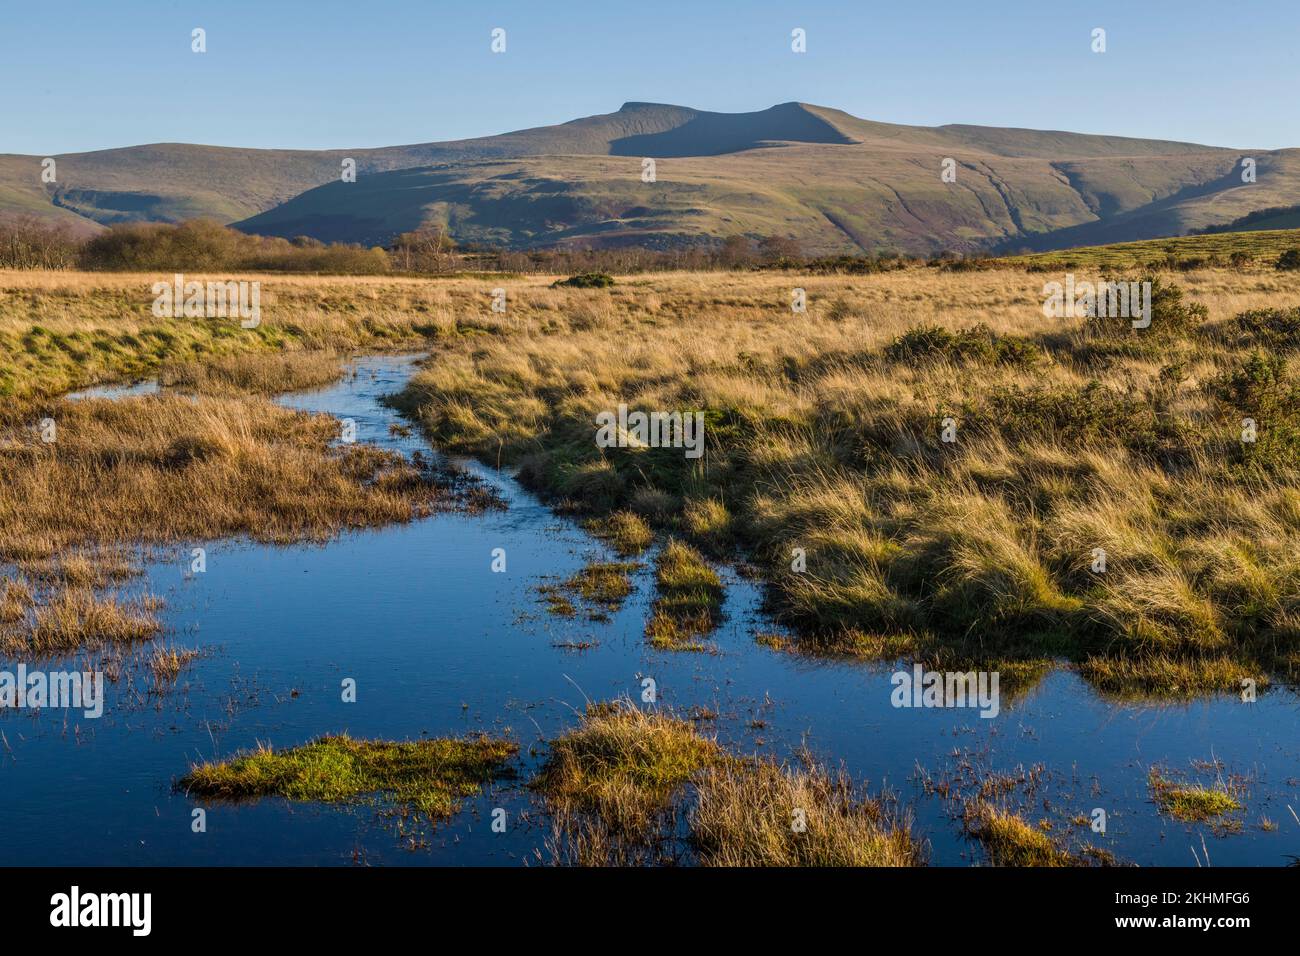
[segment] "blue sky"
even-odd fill
[[[430,0],[202,0],[65,0],[56,5],[7,0],[0,22],[0,151],[40,155],[161,141],[300,148],[384,146],[483,135],[614,111],[627,100],[664,102],[720,111],[750,111],[793,99],[836,107],[867,119],[927,125],[959,122],[1165,138],[1239,147],[1300,146],[1299,5],[1291,0],[1130,0],[1126,2],[890,0],[840,2],[595,2],[447,3]],[[507,51],[495,56],[488,48],[493,27],[507,30]],[[1107,53],[1093,54],[1089,35],[1096,26],[1107,30]],[[790,30],[807,30],[808,53],[790,52]],[[190,52],[192,28],[207,30],[207,53]]]

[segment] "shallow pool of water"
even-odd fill
[[[0,712],[0,811],[7,864],[340,864],[362,861],[417,865],[537,861],[550,827],[521,785],[543,752],[540,742],[572,726],[586,699],[641,698],[644,679],[654,679],[660,707],[717,713],[699,725],[736,750],[787,757],[803,746],[907,804],[936,864],[957,865],[982,860],[943,798],[927,794],[920,777],[943,778],[964,765],[968,778],[1044,765],[1038,790],[1018,795],[1030,821],[1047,820],[1058,830],[1097,807],[1107,811],[1107,833],[1071,830],[1129,863],[1184,865],[1208,852],[1211,864],[1285,865],[1300,852],[1300,708],[1292,691],[1274,690],[1249,705],[1230,695],[1177,706],[1118,703],[1101,699],[1068,670],[1056,670],[990,720],[973,710],[894,708],[890,666],[810,659],[757,644],[753,635],[768,629],[757,585],[724,568],[727,620],[713,638],[716,654],[659,652],[642,636],[653,586],[649,565],[635,575],[635,595],[606,622],[549,616],[536,587],[611,552],[571,521],[551,512],[509,477],[472,462],[459,463],[497,489],[509,507],[480,514],[440,514],[403,526],[349,533],[326,545],[275,547],[236,542],[194,542],[207,550],[206,572],[188,575],[189,552],[149,563],[141,583],[165,599],[166,640],[205,651],[167,695],[138,697],[125,680],[108,686],[108,711],[98,721],[63,712]],[[286,748],[326,733],[408,739],[480,731],[512,734],[522,745],[520,781],[491,788],[413,847],[371,809],[289,804],[276,798],[243,805],[206,804],[207,832],[193,833],[191,810],[200,805],[171,788],[191,763],[267,743]],[[401,389],[418,359],[366,356],[336,386],[281,398],[284,405],[355,420],[358,440],[429,453],[419,436],[389,434],[397,417],[378,400]],[[1147,771],[1157,764],[1205,782],[1234,773],[1246,779],[1240,832],[1223,835],[1160,817],[1150,799]],[[493,833],[488,818],[495,806],[507,809],[507,832]],[[505,549],[506,572],[492,572],[493,551]],[[356,702],[343,703],[341,685],[356,680]],[[580,652],[562,645],[596,642]]]

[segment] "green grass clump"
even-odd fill
[[[659,594],[646,630],[651,644],[659,649],[698,650],[704,647],[695,639],[710,633],[720,621],[723,596],[723,589],[718,575],[695,549],[677,540],[670,540],[657,557],[656,577]]]
[[[577,611],[570,597],[577,597],[587,604],[595,606],[603,611],[614,611],[620,608],[633,589],[630,573],[641,566],[634,562],[591,562],[559,585],[543,585],[538,589],[546,598],[551,612],[563,616],[571,616]]]
[[[1226,814],[1243,810],[1242,804],[1225,789],[1217,787],[1213,788],[1196,785],[1177,785],[1169,780],[1156,768],[1149,773],[1148,783],[1154,800],[1161,811],[1182,822],[1202,822],[1215,819]]]
[[[1036,345],[1022,338],[997,336],[987,325],[981,324],[973,328],[953,331],[939,325],[924,326],[913,328],[892,341],[885,349],[885,355],[891,362],[911,364],[942,361],[957,364],[996,364],[1023,367],[1032,366],[1042,359],[1043,353]]]
[[[518,751],[517,745],[503,740],[441,738],[402,743],[374,740],[358,740],[343,735],[322,737],[302,746],[276,752],[267,746],[228,761],[198,765],[178,781],[177,787],[196,797],[232,800],[279,796],[292,800],[349,803],[374,794],[394,804],[408,805],[432,817],[448,817],[458,808],[458,800],[476,794],[483,785],[509,774],[508,762]]]
[[[585,601],[616,610],[633,590],[629,575],[640,565],[630,562],[593,562],[583,568],[567,582]]]
[[[582,289],[593,288],[606,288],[615,285],[614,278],[605,273],[592,272],[576,275],[562,280],[558,280],[552,284],[552,288],[578,288]]]

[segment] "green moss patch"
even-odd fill
[[[517,753],[517,745],[503,740],[440,738],[405,743],[376,740],[358,740],[342,735],[322,737],[302,746],[278,752],[266,747],[223,762],[196,765],[176,786],[194,796],[235,801],[276,795],[292,800],[337,803],[358,802],[367,796],[378,796],[391,803],[410,806],[432,817],[448,817],[457,810],[459,799],[472,796],[490,781],[509,775],[508,763]]]

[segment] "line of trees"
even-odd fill
[[[399,234],[386,248],[337,243],[326,244],[307,236],[290,239],[249,235],[210,220],[192,220],[175,224],[153,223],[118,223],[89,238],[79,237],[65,226],[52,226],[32,216],[0,222],[0,269],[81,269],[101,271],[271,271],[346,274],[447,274],[472,271],[555,274],[774,269],[861,274],[900,268],[914,261],[898,255],[807,257],[793,239],[778,236],[760,237],[733,235],[719,241],[702,240],[698,244],[658,249],[631,246],[599,249],[553,248],[522,251],[456,244],[443,226]]]

